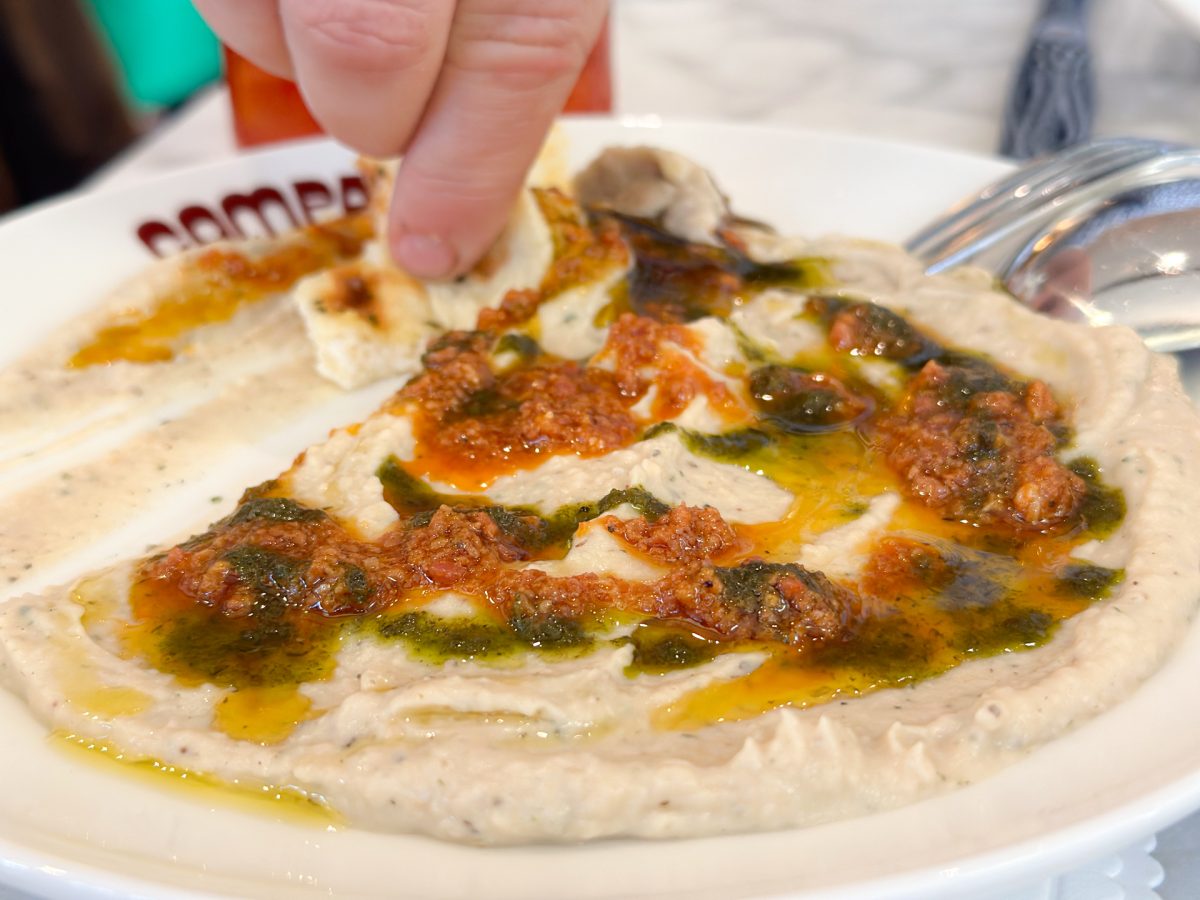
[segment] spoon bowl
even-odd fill
[[[926,262],[929,273],[967,262],[990,269],[1019,300],[1048,315],[1085,321],[1095,325],[1124,324],[1136,330],[1153,349],[1171,352],[1200,346],[1200,151],[1150,142],[1125,140],[1096,142],[1031,164],[979,193],[910,240],[907,248]]]
[[[1121,323],[1137,330],[1152,349],[1168,352],[1200,346],[1200,178],[1134,189],[1115,195],[1074,221],[1065,219],[1020,249],[1001,278],[1010,291],[1041,312],[1068,318],[1077,318],[1096,325]]]

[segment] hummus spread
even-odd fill
[[[298,308],[323,375],[346,387],[395,373],[412,377],[373,414],[304,451],[289,470],[244,494],[235,511],[185,542],[57,589],[0,604],[0,677],[52,729],[230,782],[291,786],[362,827],[485,843],[583,840],[618,835],[669,837],[800,826],[897,806],[982,778],[1123,699],[1169,655],[1200,594],[1200,534],[1178,529],[1200,502],[1200,425],[1169,358],[1150,354],[1131,331],[1048,321],[1014,303],[977,270],[930,277],[897,248],[844,239],[791,240],[733,218],[710,176],[676,155],[628,149],[606,154],[573,189],[530,188],[491,259],[459,285],[428,287],[386,267],[375,245],[340,246],[273,306],[216,327],[221,347],[268,321],[294,345]],[[198,337],[171,362],[126,359],[104,377],[133,380],[152,367],[196,373]]]

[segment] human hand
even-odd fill
[[[226,44],[268,72],[295,80],[315,118],[332,135],[365,155],[390,156],[404,153],[389,214],[389,246],[398,263],[413,274],[433,279],[463,273],[484,254],[505,224],[517,194],[551,124],[565,102],[599,34],[608,0],[193,0],[197,8]]]

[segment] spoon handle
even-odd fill
[[[1001,154],[1020,159],[1055,151],[1088,139],[1091,135],[1094,101],[1093,75],[1087,37],[1086,16],[1089,0],[1047,0],[1032,29],[1028,46],[1017,73],[1006,109]]]

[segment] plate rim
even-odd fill
[[[919,889],[929,897],[931,875],[947,879],[931,888],[937,892],[987,888],[994,889],[1020,875],[1023,880],[1062,870],[1102,853],[1116,850],[1200,808],[1200,768],[1187,778],[1187,789],[1180,791],[1178,782],[1114,808],[1100,817],[1045,835],[962,858],[951,878],[946,876],[945,866],[933,865],[899,874],[821,890],[821,896],[834,897],[900,896]],[[96,896],[108,896],[112,890],[176,898],[211,896],[39,851],[0,835],[0,882],[34,891],[85,890]],[[89,190],[87,186],[0,219],[0,243],[15,229],[81,205],[117,203],[123,195],[144,192],[161,183],[176,182],[228,169],[233,171],[279,156],[302,156],[339,146],[327,138],[314,138],[266,148],[156,174],[135,182]],[[1001,170],[1012,165],[993,156],[855,134],[766,123],[727,122],[717,119],[646,116],[598,117],[586,116],[567,119],[583,128],[618,129],[721,129],[761,135],[779,133],[878,149],[945,158]],[[801,889],[761,896],[807,896]],[[1023,857],[1035,849],[1038,860],[1033,866]],[[13,849],[23,854],[26,863],[12,857]],[[13,873],[24,876],[9,882]]]

